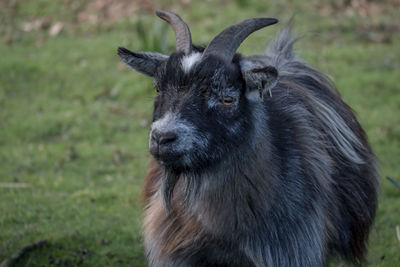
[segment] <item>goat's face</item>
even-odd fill
[[[154,102],[154,111],[149,140],[150,152],[161,164],[179,171],[197,169],[218,161],[244,142],[251,129],[251,116],[248,101],[249,92],[256,88],[260,90],[261,94],[275,83],[277,76],[276,70],[256,62],[242,59],[234,53],[241,41],[235,40],[237,46],[227,51],[218,52],[221,39],[227,38],[225,30],[213,40],[204,52],[192,51],[191,41],[182,43],[182,39],[190,39],[187,26],[175,14],[164,11],[159,11],[158,15],[168,16],[169,20],[177,20],[189,36],[179,37],[176,28],[178,45],[181,49],[170,56],[166,56],[156,53],[135,53],[123,48],[119,48],[118,53],[122,60],[131,67],[140,72],[153,78],[157,95]],[[266,21],[262,19],[265,26],[277,21]],[[238,24],[227,29],[232,33],[232,27],[239,27],[244,25]],[[241,39],[243,39],[260,25],[253,25],[254,29]]]
[[[200,55],[195,52],[187,57],[181,53],[175,53],[159,66],[155,74],[155,84],[158,94],[155,99],[153,121],[150,134],[150,153],[163,164],[170,165],[176,168],[195,168],[216,160],[229,151],[230,147],[236,146],[245,135],[246,127],[244,117],[246,106],[246,98],[244,98],[244,83],[238,65],[231,64],[227,65],[217,57],[211,57],[201,60]]]

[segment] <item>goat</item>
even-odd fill
[[[351,263],[359,265],[364,261],[368,235],[376,213],[378,190],[378,174],[377,161],[368,143],[364,132],[349,106],[344,103],[332,82],[325,76],[297,57],[293,51],[294,38],[288,26],[283,29],[263,54],[245,57],[236,53],[237,48],[252,32],[279,22],[272,18],[252,18],[229,27],[217,35],[205,48],[192,45],[189,27],[177,14],[157,9],[156,14],[171,24],[175,32],[177,51],[168,56],[149,52],[132,52],[122,47],[118,47],[118,54],[123,62],[135,70],[153,78],[157,94],[154,101],[153,119],[149,136],[149,148],[152,158],[144,187],[145,206],[144,235],[147,257],[150,266],[327,266],[329,258],[339,256]]]

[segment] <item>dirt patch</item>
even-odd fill
[[[394,9],[400,8],[400,0],[340,0],[336,1],[333,1],[329,4],[324,4],[320,6],[319,10],[321,15],[338,15],[340,14],[348,16],[358,16],[366,18],[367,17],[374,17],[384,15],[386,10],[396,8]]]
[[[393,16],[393,11],[400,10],[400,0],[338,0],[336,1],[332,1],[328,4],[318,4],[317,7],[318,12],[323,16],[328,16],[333,17],[339,21],[351,18],[356,18],[357,22],[356,25],[346,26],[350,27],[358,39],[369,42],[378,43],[392,43],[394,35],[400,33],[400,23],[386,19],[389,16]]]
[[[129,17],[140,12],[144,12],[148,13],[154,10],[152,1],[146,0],[94,0],[86,4],[82,11],[77,14],[76,18],[78,23],[84,23],[97,24],[101,23],[112,22],[120,19],[125,17]]]

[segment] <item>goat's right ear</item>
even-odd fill
[[[123,47],[118,47],[118,54],[122,61],[129,66],[135,70],[139,72],[148,76],[153,77],[158,66],[162,62],[168,59],[168,56],[159,53],[147,52],[140,52],[136,53],[129,50]]]

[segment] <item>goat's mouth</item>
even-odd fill
[[[169,167],[172,166],[177,167],[183,164],[183,159],[184,153],[175,151],[168,149],[164,149],[161,147],[156,145],[154,146],[150,146],[150,152],[153,156],[161,165]]]
[[[169,153],[166,154],[153,154],[153,155],[159,163],[165,166],[170,167],[174,166],[177,167],[183,164],[182,163],[183,154]]]

